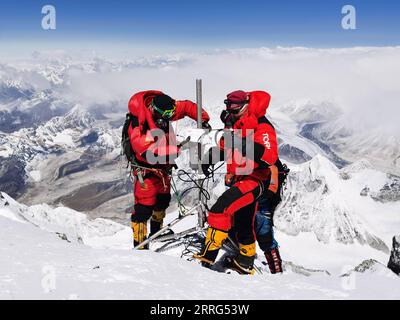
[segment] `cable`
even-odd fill
[[[216,171],[224,165],[223,161],[221,164],[211,170],[211,174],[207,177],[199,179],[195,179],[190,173],[183,169],[178,170],[178,174],[177,175],[179,179],[183,182],[189,183],[193,183],[195,185],[186,189],[181,193],[181,198],[185,195],[190,191],[196,189],[198,189],[200,193],[204,198],[206,201],[205,206],[208,211],[207,200],[208,202],[211,198],[210,192],[208,190],[208,184],[211,178],[212,180],[215,173],[215,171]],[[204,186],[205,182],[207,182],[207,186]],[[183,178],[186,176],[188,178]]]
[[[221,164],[211,170],[211,174],[207,177],[199,179],[195,179],[192,174],[181,168],[178,172],[178,177],[181,181],[194,184],[194,186],[187,188],[181,193],[178,192],[174,179],[171,179],[171,186],[177,198],[179,209],[181,214],[182,210],[186,210],[186,207],[182,203],[182,198],[191,190],[198,189],[199,191],[206,201],[205,206],[208,211],[207,201],[211,199],[211,196],[208,187],[209,182],[213,175],[223,164],[222,162]],[[204,238],[203,229],[186,234],[178,239],[172,239],[156,250],[156,252],[164,252],[179,247],[183,245],[184,247],[182,251],[181,258],[185,257],[188,260],[193,260],[193,255],[200,252]]]
[[[178,205],[179,211],[179,216],[185,215],[183,214],[188,210],[183,204],[181,200],[182,200],[183,194],[180,195],[176,187],[175,181],[174,180],[172,176],[171,177],[171,187],[176,197]]]

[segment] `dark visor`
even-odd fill
[[[227,99],[225,101],[224,99],[224,104],[229,105],[235,104],[239,105],[243,105],[249,102],[249,100],[235,101]]]

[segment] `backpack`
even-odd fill
[[[277,166],[278,170],[278,189],[277,193],[276,193],[279,198],[279,202],[276,204],[278,204],[281,202],[283,193],[283,187],[285,184],[287,179],[288,173],[289,175],[290,170],[286,164],[282,164],[282,163],[279,158],[275,164]]]
[[[272,217],[276,208],[280,203],[282,200],[283,191],[286,180],[290,170],[285,163],[283,165],[279,158],[275,163],[276,168],[277,166],[278,172],[278,189],[276,193],[270,199],[266,199],[268,198],[264,196],[263,195],[259,201],[259,210],[262,211],[269,212],[272,221]]]
[[[132,119],[133,121],[133,116],[129,113],[127,113],[126,116],[122,131],[121,148],[121,154],[122,152],[125,156],[128,162],[131,163],[135,160],[134,155],[134,154],[130,141],[129,132],[128,134],[129,127],[133,125]]]

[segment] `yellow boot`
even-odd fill
[[[219,250],[222,246],[223,242],[228,236],[228,232],[223,231],[219,230],[209,227],[207,231],[205,242],[202,249],[199,254],[195,254],[193,257],[202,261],[203,266],[210,267],[214,262],[217,257]]]
[[[132,226],[134,242],[134,247],[135,247],[144,241],[147,237],[147,222],[132,222]],[[148,249],[148,246],[144,246],[146,247],[140,248],[143,249]]]
[[[255,242],[253,243],[248,245],[240,244],[239,242],[239,248],[240,250],[239,255],[232,260],[232,266],[235,270],[241,274],[245,274],[252,275],[255,273],[253,266],[255,258],[256,250],[256,246]]]

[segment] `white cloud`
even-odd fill
[[[69,69],[67,67],[68,81],[60,93],[66,98],[84,105],[115,103],[115,100],[125,105],[134,92],[149,89],[160,89],[178,99],[195,99],[195,78],[203,78],[205,107],[214,108],[221,105],[227,92],[237,89],[250,90],[266,90],[272,94],[271,110],[293,101],[309,100],[314,103],[327,102],[339,107],[344,110],[343,120],[351,127],[367,129],[371,127],[381,127],[389,132],[400,133],[398,122],[400,114],[399,108],[400,94],[400,47],[334,49],[285,48],[272,49],[266,48],[249,49],[219,50],[203,53],[185,53],[137,58],[130,61],[97,59],[90,57],[84,63],[68,59]]]

